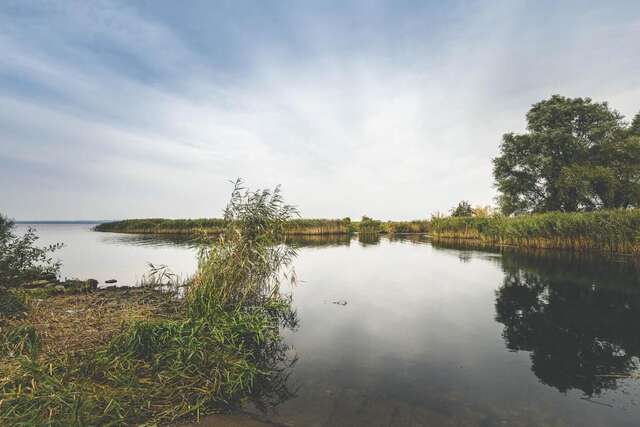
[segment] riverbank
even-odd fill
[[[188,307],[171,292],[155,287],[97,289],[92,281],[78,281],[51,286],[39,285],[29,289],[3,290],[3,301],[15,301],[0,312],[0,425],[31,425],[35,426],[168,424],[179,420],[196,420],[207,414],[228,412],[250,400],[270,404],[285,396],[284,373],[280,363],[286,361],[285,348],[280,339],[278,321],[268,313],[239,309],[230,310],[220,309],[212,310],[210,319],[196,319],[188,314]]]
[[[498,216],[484,218],[470,217],[457,217],[435,218],[431,221],[430,235],[432,239],[479,243],[494,246],[502,246],[506,245],[529,248],[552,249],[566,249],[576,251],[588,250],[622,254],[640,254],[640,209],[623,209],[576,213],[567,213],[555,212],[508,217]]]

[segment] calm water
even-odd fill
[[[640,380],[631,379],[639,375],[640,335],[640,276],[634,262],[593,257],[577,257],[566,254],[521,254],[457,249],[433,244],[422,236],[409,239],[360,241],[347,239],[301,241],[295,270],[302,281],[292,292],[301,323],[298,330],[286,334],[299,359],[290,376],[291,388],[297,388],[297,397],[282,403],[270,417],[276,424],[314,426],[355,425],[498,426],[640,426]],[[189,276],[195,268],[195,248],[183,242],[134,236],[91,232],[87,225],[38,225],[43,242],[63,241],[67,246],[60,252],[64,276],[117,280],[122,284],[134,284],[147,269],[146,262],[169,265],[176,272]],[[348,303],[344,306],[331,303],[340,299]]]

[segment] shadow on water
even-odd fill
[[[369,246],[371,246],[380,244],[380,240],[381,240],[380,234],[376,233],[359,233],[357,236],[359,244],[364,247]]]
[[[142,234],[110,233],[103,233],[102,239],[106,244],[127,245],[149,247],[178,247],[197,248],[203,244],[212,241],[203,238],[176,234],[177,235],[167,234],[158,235]]]
[[[502,336],[509,351],[529,351],[532,371],[541,382],[564,393],[577,389],[587,397],[600,396],[604,391],[617,389],[621,380],[638,375],[640,351],[640,273],[639,264],[630,258],[608,257],[597,254],[578,254],[569,252],[505,250],[497,258],[495,253],[462,249],[460,259],[465,263],[476,257],[498,262],[504,273],[502,282],[496,291],[495,319],[504,326]],[[435,248],[454,249],[455,245],[434,243]]]
[[[350,246],[351,242],[351,236],[347,234],[334,234],[330,235],[291,235],[286,237],[286,243],[296,248],[311,247],[323,247],[346,246]]]
[[[143,234],[105,233],[103,240],[105,243],[152,247],[180,247],[197,248],[205,244],[210,244],[214,242],[217,237],[196,237],[185,235],[179,235],[161,234],[157,235]],[[286,243],[296,247],[320,247],[343,246],[350,246],[352,237],[349,235],[338,235],[294,235],[286,237]]]

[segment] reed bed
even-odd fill
[[[426,220],[414,220],[412,221],[389,221],[384,223],[382,227],[385,232],[389,234],[409,234],[428,233],[430,230],[430,221]]]
[[[94,228],[95,231],[128,233],[141,234],[167,234],[172,235],[187,234],[191,235],[204,233],[211,234],[220,234],[225,228],[225,220],[217,218],[187,219],[173,219],[151,218],[149,219],[128,219],[119,221],[103,223],[98,225]]]
[[[362,235],[363,234],[379,234],[383,232],[382,222],[368,217],[364,215],[361,220],[358,224],[358,233]]]
[[[140,234],[187,235],[208,234],[222,234],[226,225],[224,219],[161,219],[130,219],[100,224],[94,227],[94,231]],[[293,218],[287,221],[284,231],[285,235],[320,235],[349,234],[351,231],[349,218],[341,219],[301,219]]]
[[[343,219],[292,219],[287,221],[284,231],[286,235],[294,236],[299,235],[332,235],[349,234],[351,221],[348,217]]]
[[[628,254],[640,254],[640,209],[620,209],[578,213],[569,213],[555,212],[507,217],[496,216],[487,218],[463,217],[434,218],[431,222],[431,236],[435,239],[473,240],[493,245],[509,245],[533,248],[567,249],[579,251],[584,250],[596,250],[606,252]]]

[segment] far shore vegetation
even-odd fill
[[[312,219],[292,218],[285,223],[283,235],[288,236],[315,236],[348,235],[355,232],[364,233],[427,233],[430,220],[396,221],[380,221],[364,216],[361,221],[353,221],[349,218],[337,219]],[[224,230],[224,220],[215,218],[209,219],[172,219],[152,218],[150,219],[129,219],[99,224],[93,229],[102,232],[112,232],[142,234],[191,235],[214,235],[221,234]]]

